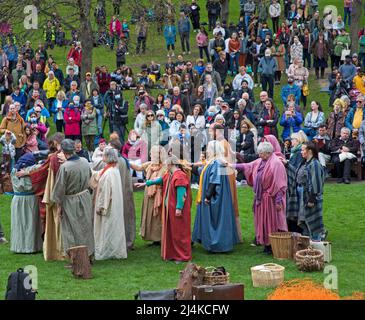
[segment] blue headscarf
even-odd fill
[[[32,166],[36,164],[36,160],[32,153],[27,153],[25,154],[19,158],[16,164],[15,168],[19,171],[22,169]]]

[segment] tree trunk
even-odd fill
[[[361,25],[361,21],[363,6],[363,1],[361,0],[354,0],[352,5],[351,20],[350,32],[351,44],[351,53],[357,53],[358,51],[358,33],[360,29]]]
[[[88,255],[88,248],[85,246],[76,246],[78,247],[73,247],[69,249],[67,253],[70,257],[72,269],[72,274],[77,278],[87,279],[91,279],[92,277],[91,272],[91,268],[90,259]]]
[[[91,24],[90,15],[91,4],[91,0],[78,0],[79,11],[80,15],[80,39],[82,47],[82,52],[81,81],[85,80],[85,76],[86,72],[92,72],[92,57],[94,45],[93,33]]]
[[[229,21],[229,0],[222,0],[221,3],[221,13],[222,21],[225,21],[228,27]]]

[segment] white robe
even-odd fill
[[[99,180],[95,200],[94,236],[95,242],[95,260],[118,259],[122,259],[127,258],[127,248],[125,232],[124,217],[123,192],[119,169],[116,167],[107,169],[104,174],[100,177],[100,173],[98,173]],[[102,208],[104,209],[102,215],[96,213]]]

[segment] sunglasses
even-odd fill
[[[147,117],[153,117],[155,115],[152,114],[148,114]]]
[[[362,101],[356,101],[356,103],[362,103]]]

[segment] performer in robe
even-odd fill
[[[61,166],[57,174],[56,180],[51,198],[51,200],[60,206],[59,213],[61,217],[61,225],[63,244],[65,252],[72,247],[84,245],[87,246],[89,255],[91,257],[94,253],[93,218],[92,198],[89,191],[89,183],[91,175],[91,171],[89,164],[85,158],[81,158],[75,154],[75,149],[74,140],[66,139],[61,142],[61,148],[66,160]]]
[[[58,213],[59,208],[57,204],[51,201],[51,194],[53,191],[56,176],[60,166],[60,162],[58,157],[61,153],[61,142],[64,138],[63,133],[56,133],[49,141],[50,154],[45,162],[37,169],[30,171],[28,174],[32,182],[33,189],[40,202],[40,214],[44,231],[43,253],[45,261],[60,260],[65,260],[61,232],[60,220]],[[21,171],[17,174],[27,175],[25,171]]]
[[[221,124],[213,123],[209,129],[209,135],[211,140],[215,140],[219,141],[222,145],[224,149],[224,156],[225,160],[229,163],[234,163],[236,156],[229,143],[225,138],[224,133],[225,129]],[[236,178],[235,171],[230,168],[225,168],[228,172],[229,183],[231,192],[232,201],[234,208],[236,223],[238,237],[240,242],[242,242],[242,233],[241,224],[239,216],[238,202],[237,193]]]
[[[136,237],[136,227],[135,204],[133,194],[133,188],[132,177],[130,173],[130,168],[129,161],[120,154],[120,151],[122,146],[119,139],[117,140],[111,140],[109,144],[112,147],[118,152],[118,164],[122,186],[123,193],[124,213],[124,217],[125,231],[127,246],[128,250],[133,250]]]
[[[11,205],[11,234],[10,251],[17,253],[34,253],[42,251],[41,224],[39,213],[38,201],[33,191],[31,181],[29,177],[20,175],[18,178],[17,174],[21,169],[26,172],[37,167],[35,158],[32,153],[28,153],[20,157],[11,173],[11,177],[14,194]]]
[[[163,196],[162,185],[153,185],[145,188],[144,198],[142,206],[142,212],[140,233],[143,240],[148,241],[153,241],[152,245],[159,245],[161,241],[162,223],[161,216],[162,212]],[[150,154],[151,158],[151,161],[141,165],[130,164],[132,169],[139,171],[144,171],[147,180],[153,180],[163,176],[166,171],[166,167],[164,163],[166,159],[166,152],[164,148],[160,146],[152,146]]]
[[[282,232],[287,231],[286,214],[286,202],[287,176],[285,168],[280,158],[275,155],[273,145],[267,141],[259,143],[257,151],[259,155],[259,159],[249,163],[240,163],[233,166],[238,170],[243,170],[247,181],[248,185],[252,186],[255,194],[253,206],[255,230],[255,240],[258,245],[265,245],[264,252],[272,254],[269,237],[270,233],[275,232]]]
[[[118,167],[118,153],[113,147],[106,147],[103,154],[103,160],[106,165],[100,172],[96,173],[98,182],[95,197],[94,220],[95,257],[95,260],[118,259],[123,259],[127,258],[127,250],[124,220],[124,208],[122,184]]]
[[[172,260],[177,263],[191,261],[191,202],[192,202],[189,176],[190,168],[186,167],[176,156],[172,155],[165,162],[168,170],[163,176],[153,180],[147,180],[146,183],[140,183],[136,186],[145,186],[150,187],[156,185],[163,185],[163,197],[162,226],[161,255],[163,260]]]
[[[215,140],[208,143],[207,152],[207,163],[204,168],[200,168],[200,178],[199,189],[197,197],[197,211],[192,238],[194,242],[201,243],[205,249],[211,252],[228,252],[233,250],[235,244],[239,243],[239,236],[237,230],[234,205],[232,199],[229,181],[229,173],[225,165],[224,152],[224,148],[220,142]]]

